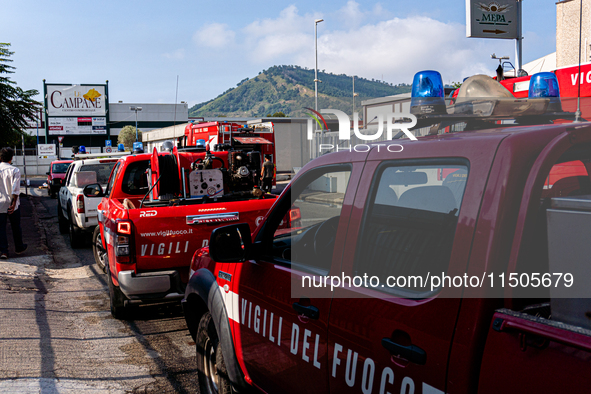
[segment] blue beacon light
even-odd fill
[[[197,139],[195,143],[196,148],[199,149],[205,150],[206,148],[206,143],[204,139]]]
[[[125,150],[124,144],[118,144],[118,151],[120,152],[124,152]]]
[[[551,72],[541,72],[535,74],[530,78],[530,82],[528,94],[528,98],[550,98],[550,102],[547,109],[548,112],[560,112],[562,111],[559,86],[557,78],[555,74]]]
[[[432,70],[427,70],[416,73],[413,79],[411,105],[411,114],[446,114],[446,109],[444,94],[443,81],[440,73]]]
[[[557,78],[555,74],[550,72],[541,72],[535,74],[531,77],[528,95],[529,98],[558,97],[560,97],[559,87]]]
[[[143,153],[144,151],[143,147],[143,143],[141,142],[134,142],[133,145],[133,153]]]
[[[79,146],[79,152],[80,154],[84,154],[86,153],[86,149],[85,146]]]

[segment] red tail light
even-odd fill
[[[131,261],[132,244],[131,229],[131,221],[127,220],[117,220],[116,225],[115,248],[115,253],[117,257],[117,263],[130,263]]]
[[[290,211],[290,220],[294,220],[301,219],[301,213],[300,209],[296,207],[297,208],[292,208]]]
[[[85,212],[84,197],[82,194],[79,194],[76,199],[77,213],[83,213]]]
[[[131,233],[131,223],[128,221],[118,221],[117,224],[117,233],[120,234],[125,234],[130,235]]]

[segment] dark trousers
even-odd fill
[[[23,245],[22,236],[22,231],[20,223],[21,214],[20,213],[20,207],[11,214],[5,213],[0,213],[0,253],[8,253],[8,243],[6,230],[7,222],[7,218],[11,225],[15,247],[16,251],[17,250],[21,249]]]
[[[267,192],[271,192],[273,178],[263,178],[262,185],[262,191]]]

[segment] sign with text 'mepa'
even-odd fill
[[[514,39],[518,39],[518,9],[517,0],[499,0],[495,1],[481,0],[466,0],[466,37],[481,38]]]

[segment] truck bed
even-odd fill
[[[241,199],[221,198],[209,201],[203,199],[187,200],[178,200],[174,206],[174,201],[164,203],[157,201],[147,204],[141,208],[127,209],[120,199],[114,199],[113,203],[119,208],[127,211],[128,219],[133,222],[134,253],[137,272],[145,272],[181,268],[182,280],[186,282],[185,274],[195,251],[200,248],[208,245],[211,232],[214,228],[233,222],[248,222],[253,231],[275,201],[276,196],[266,195],[264,198]],[[136,201],[132,201],[134,205],[140,206]]]

